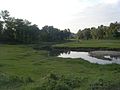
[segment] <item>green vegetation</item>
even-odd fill
[[[69,29],[62,30],[55,28],[52,26],[45,26],[41,29],[40,30],[36,24],[31,25],[33,24],[27,20],[20,19],[13,17],[12,18],[7,10],[4,11],[1,11],[0,16],[0,90],[115,90],[120,89],[120,65],[114,64],[108,65],[104,65],[92,64],[88,62],[81,59],[72,59],[68,58],[66,59],[53,56],[48,56],[49,53],[48,53],[47,49],[57,48],[70,49],[74,48],[75,49],[85,48],[87,49],[96,48],[94,49],[101,48],[116,50],[120,50],[120,23],[116,22],[117,23],[111,23],[109,27],[101,25],[97,28],[87,28],[82,31],[80,29],[77,34],[71,33]],[[70,39],[76,39],[76,35],[78,40],[67,42]],[[56,55],[58,54],[56,51]]]
[[[92,64],[86,61],[79,59],[65,59],[52,56],[48,56],[48,51],[42,50],[36,50],[31,47],[31,45],[9,45],[1,44],[0,47],[0,90],[88,90],[92,88],[94,90],[94,88],[98,87],[98,89],[96,90],[103,90],[104,87],[105,89],[106,90],[116,90],[116,88],[120,88],[120,65],[114,64],[108,65],[104,65]],[[113,87],[112,88],[112,89],[109,88]]]
[[[104,26],[102,25],[97,28],[94,27],[90,28],[86,28],[77,32],[77,34],[71,33],[69,28],[67,29],[61,30],[52,26],[45,26],[41,28],[43,29],[39,29],[37,25],[35,24],[32,25],[30,21],[22,19],[14,18],[16,17],[11,17],[8,11],[6,10],[2,11],[1,10],[0,17],[0,43],[8,43],[23,44],[27,44],[43,42],[55,42],[68,40],[74,38],[78,40],[102,40],[107,39],[105,40],[113,39],[111,40],[116,39],[116,40],[120,39],[120,23],[118,22],[112,23],[111,22],[109,26]]]
[[[54,46],[52,47],[61,48],[103,48],[106,49],[104,48],[109,49],[117,49],[115,50],[120,49],[120,40],[82,40],[80,41],[74,41],[61,44],[52,45]]]
[[[86,28],[83,30],[79,30],[77,34],[77,38],[80,39],[86,39],[84,40],[93,39],[97,39],[95,40],[104,39],[120,39],[120,23],[116,22],[114,23],[110,23],[110,25],[108,26],[102,26],[104,25],[98,26],[98,28],[93,27],[91,28]]]
[[[8,11],[6,9],[5,11],[1,11],[0,16],[0,44],[1,42],[4,43],[14,43],[16,44],[21,43],[19,44],[23,43],[26,44],[33,43],[37,43],[43,41],[62,41],[68,39],[71,33],[70,34],[70,29],[60,30],[56,28],[55,28],[52,26],[47,26],[47,25],[45,26],[41,29],[40,30],[36,24],[31,25],[33,24],[27,20],[19,19],[18,18],[16,19],[15,17],[11,17]]]

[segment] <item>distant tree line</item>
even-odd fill
[[[84,40],[93,39],[120,39],[120,23],[117,22],[113,23],[112,23],[108,26],[102,26],[104,25],[98,26],[98,28],[93,27],[91,28],[86,28],[83,30],[79,30],[77,33],[77,38],[80,39],[86,39]]]
[[[53,27],[54,26],[45,26],[41,29],[40,30],[36,24],[34,24],[32,25],[28,20],[20,19],[13,17],[12,18],[7,10],[3,10],[5,11],[1,11],[0,16],[0,43],[3,42],[7,42],[24,43],[37,43],[43,41],[48,42],[61,41],[66,40],[75,36],[76,35],[72,33],[71,34],[70,29],[61,30]],[[112,23],[108,26],[102,26],[104,25],[99,26],[96,28],[94,27],[90,28],[86,28],[83,30],[79,30],[77,33],[77,38],[80,39],[86,39],[84,40],[93,39],[120,39],[120,23],[116,22],[114,23]]]
[[[70,30],[71,29],[60,30],[56,28],[55,28],[52,26],[45,26],[41,29],[38,28],[36,24],[33,24],[32,26],[31,22],[27,21],[29,20],[18,19],[17,17],[17,19],[13,17],[12,18],[7,10],[3,10],[5,11],[1,11],[0,16],[0,42],[9,42],[24,43],[36,43],[42,41],[60,41],[65,40],[69,38],[71,33]]]

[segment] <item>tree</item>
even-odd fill
[[[84,37],[82,32],[80,28],[79,31],[77,33],[77,39],[83,39]]]
[[[67,29],[66,29],[63,31],[64,35],[65,40],[66,39],[69,39],[71,33],[69,28]]]
[[[13,35],[12,26],[12,20],[13,20],[10,16],[9,12],[6,10],[2,11],[0,12],[2,13],[0,13],[2,21],[4,25],[3,30],[4,28],[3,33],[3,35],[4,39],[8,40],[12,39]]]
[[[6,21],[9,17],[10,15],[8,11],[6,10],[2,11],[1,11],[0,15],[3,20]]]
[[[2,35],[3,27],[3,23],[4,22],[0,21],[0,41],[2,39]]]
[[[120,32],[117,31],[120,30],[120,23],[116,22],[115,23],[111,23],[109,26],[105,26],[101,25],[97,27],[99,28],[91,27],[93,28],[86,28],[83,30],[79,30],[77,34],[78,37],[82,39],[88,39],[86,40],[91,39],[119,39],[120,37]]]
[[[97,29],[94,27],[92,27],[91,30],[90,34],[91,33],[92,40],[93,39],[97,39]]]
[[[87,39],[91,39],[91,37],[90,28],[85,28],[83,31],[83,35],[84,39],[89,40]]]
[[[104,26],[102,25],[100,26],[98,26],[97,33],[97,39],[103,39],[105,33],[104,32]]]

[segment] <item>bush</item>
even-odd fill
[[[108,81],[101,79],[99,79],[99,80],[95,82],[90,85],[90,90],[120,90],[120,81],[116,83],[115,83],[112,81]]]
[[[77,77],[66,77],[62,75],[63,76],[55,74],[51,73],[53,74],[49,74],[46,78],[45,76],[43,82],[39,87],[36,87],[32,90],[74,90],[72,89],[76,88],[80,87],[81,79]]]
[[[16,76],[13,76],[5,74],[0,74],[0,90],[6,89],[5,90],[11,89],[12,90],[16,88],[18,88],[23,85],[29,83],[33,82],[33,80],[29,77],[25,78]]]

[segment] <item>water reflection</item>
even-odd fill
[[[53,50],[49,52],[50,57],[51,56],[55,56],[65,58],[81,58],[88,61],[92,63],[105,64],[109,64],[113,63],[120,64],[120,56],[116,56],[112,55],[112,56],[109,55],[105,56],[107,55],[99,57],[95,56],[91,56],[89,52],[77,51],[63,50]]]
[[[52,56],[59,56],[61,54],[70,54],[72,52],[68,50],[59,50],[55,49],[50,51],[49,50],[49,55]]]

